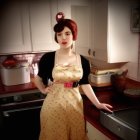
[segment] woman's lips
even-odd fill
[[[67,42],[62,42],[63,45],[67,44]]]

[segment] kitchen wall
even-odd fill
[[[140,60],[139,61],[140,55],[139,51],[140,47],[139,41],[140,35],[140,29],[137,29],[137,32],[136,29],[131,25],[133,25],[135,17],[134,16],[132,13],[136,7],[140,7],[140,5],[138,1],[136,0],[130,1],[132,0],[127,1],[127,0],[122,1],[125,2],[125,9],[124,9],[126,17],[125,15],[124,19],[120,19],[120,20],[124,21],[125,24],[122,24],[121,28],[120,26],[118,27],[122,30],[122,34],[119,36],[123,38],[122,39],[125,47],[126,44],[126,46],[124,50],[122,48],[122,51],[126,51],[129,52],[128,59],[129,61],[121,68],[125,69],[128,69],[128,72],[127,77],[134,80],[139,81],[140,81],[140,64],[139,66]],[[139,16],[139,21],[137,22],[140,22],[140,18]],[[138,28],[140,28],[140,25],[138,25]],[[140,17],[140,12],[139,15]],[[117,24],[117,19],[116,22]],[[118,0],[120,1],[122,0]]]
[[[138,32],[137,34],[139,37],[138,41],[137,39],[138,44],[136,49],[135,47],[135,50],[132,50],[135,51],[136,55],[135,59],[130,60],[130,61],[121,67],[124,69],[128,69],[128,72],[127,77],[134,80],[139,81],[140,81],[140,39],[140,35]],[[131,50],[130,51],[129,49],[127,50],[131,52]]]

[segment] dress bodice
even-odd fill
[[[60,60],[58,55],[56,52],[55,63],[52,73],[52,76],[54,80],[54,81],[65,82],[74,82],[78,81],[82,78],[83,74],[83,70],[82,68],[80,55],[76,54],[75,55],[75,60],[76,60],[75,64],[69,64],[66,62],[65,64],[61,64],[59,60]]]
[[[68,82],[73,82],[78,81],[82,78],[83,72],[82,68],[80,66],[76,65],[56,65],[53,70],[53,71],[52,75],[55,81]]]

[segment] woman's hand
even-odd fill
[[[43,93],[44,94],[50,93],[52,90],[52,85],[48,85],[50,86],[45,87]]]
[[[50,81],[48,82],[48,86],[44,88],[43,94],[46,94],[51,92],[52,90],[53,83],[54,82]]]
[[[114,108],[110,105],[105,103],[100,103],[100,102],[97,98],[90,84],[84,84],[86,85],[81,85],[81,87],[85,94],[89,99],[98,109],[102,109],[112,113],[113,111],[110,109]]]
[[[48,82],[48,86],[44,85],[42,79],[42,78],[37,75],[36,76],[32,81],[33,81],[33,82],[40,91],[42,93],[46,95],[47,93],[51,92],[52,88],[53,82],[49,80]]]
[[[102,109],[112,113],[113,111],[110,109],[114,108],[110,105],[105,103],[99,103],[98,106],[95,106],[99,109]]]

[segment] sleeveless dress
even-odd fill
[[[58,65],[56,63],[53,69],[52,75],[55,82],[53,84],[51,88],[51,92],[48,93],[46,98],[45,99],[42,107],[40,116],[41,120],[41,130],[39,140],[86,140],[85,122],[84,118],[83,109],[83,103],[81,95],[79,91],[79,87],[67,87],[63,84],[66,82],[73,82],[78,81],[82,78],[83,72],[82,68],[80,64],[76,65]]]

